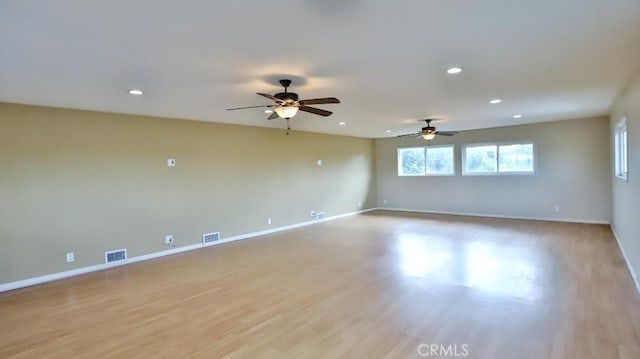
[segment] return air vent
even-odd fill
[[[317,220],[324,220],[325,218],[325,212],[317,212]]]
[[[105,252],[105,263],[109,264],[112,263],[123,262],[127,260],[127,250],[125,249],[118,249],[120,250],[116,250]]]
[[[210,244],[214,242],[219,241],[220,237],[220,232],[215,232],[213,233],[203,234],[202,239],[203,244]]]

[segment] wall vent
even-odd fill
[[[203,244],[210,244],[212,243],[220,240],[220,232],[213,232],[215,233],[211,233],[203,234],[202,239]]]
[[[317,212],[317,220],[324,220],[325,218],[325,212]]]
[[[105,263],[110,264],[108,263],[112,263],[123,262],[127,260],[127,249],[121,249],[117,250],[109,251],[105,252]]]

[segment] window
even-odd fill
[[[532,142],[527,144],[521,144],[499,145],[498,148],[498,170],[501,172],[534,172],[533,155],[533,146]]]
[[[412,148],[398,148],[398,176],[405,176],[445,175],[455,175],[454,158],[454,145],[447,145],[443,146],[416,147]]]
[[[425,155],[426,155],[424,146],[417,148],[398,148],[398,176],[420,176],[425,175],[426,168],[425,167]]]
[[[426,171],[427,175],[455,175],[454,164],[454,148],[453,144],[448,146],[434,146],[426,147]]]
[[[534,142],[525,142],[523,143],[505,143],[483,144],[471,144],[463,146],[463,175],[508,174],[535,174],[534,157]]]
[[[464,149],[465,156],[464,161],[465,166],[464,167],[466,173],[491,173],[497,171],[497,145],[489,145],[487,146],[469,146]]]
[[[627,148],[627,128],[626,119],[623,119],[620,123],[615,130],[615,175],[622,179],[627,180],[628,165]]]

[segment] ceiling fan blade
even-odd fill
[[[437,131],[436,135],[441,136],[452,136],[458,133],[457,131]]]
[[[256,94],[267,98],[279,104],[284,102],[280,99],[274,96],[267,94],[262,93],[258,93]]]
[[[274,112],[266,119],[271,120],[278,118],[280,116],[275,112]]]
[[[327,98],[322,98],[312,99],[302,100],[298,101],[299,104],[304,105],[321,104],[325,104],[340,103],[340,100],[334,97],[331,97]]]
[[[235,110],[245,109],[258,108],[269,108],[274,106],[272,105],[259,105],[255,106],[251,106],[241,107],[225,109],[228,111]]]
[[[311,113],[322,116],[329,116],[333,113],[330,111],[324,110],[312,107],[304,106],[300,106],[298,110],[303,111]]]
[[[403,137],[414,136],[419,137],[423,134],[421,133],[410,133],[412,134],[407,134],[395,136],[398,137]]]

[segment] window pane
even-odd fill
[[[454,174],[454,146],[447,146],[445,147],[428,147],[427,151],[426,170],[427,174],[448,175]]]
[[[499,145],[499,172],[534,172],[533,148],[533,144],[513,144],[511,145]]]
[[[424,146],[419,148],[402,148],[398,149],[398,176],[406,176],[425,175],[425,150]]]
[[[622,119],[624,120],[616,127],[615,134],[615,175],[623,179],[627,179],[627,168],[628,164],[627,151],[627,133],[626,120]]]
[[[493,145],[489,145],[485,146],[481,146],[465,147],[465,171],[468,173],[489,173],[497,171],[497,146]]]
[[[621,134],[622,139],[621,158],[622,170],[622,174],[625,178],[627,175],[627,167],[628,163],[627,156],[627,128],[625,127],[622,132],[622,136]]]

